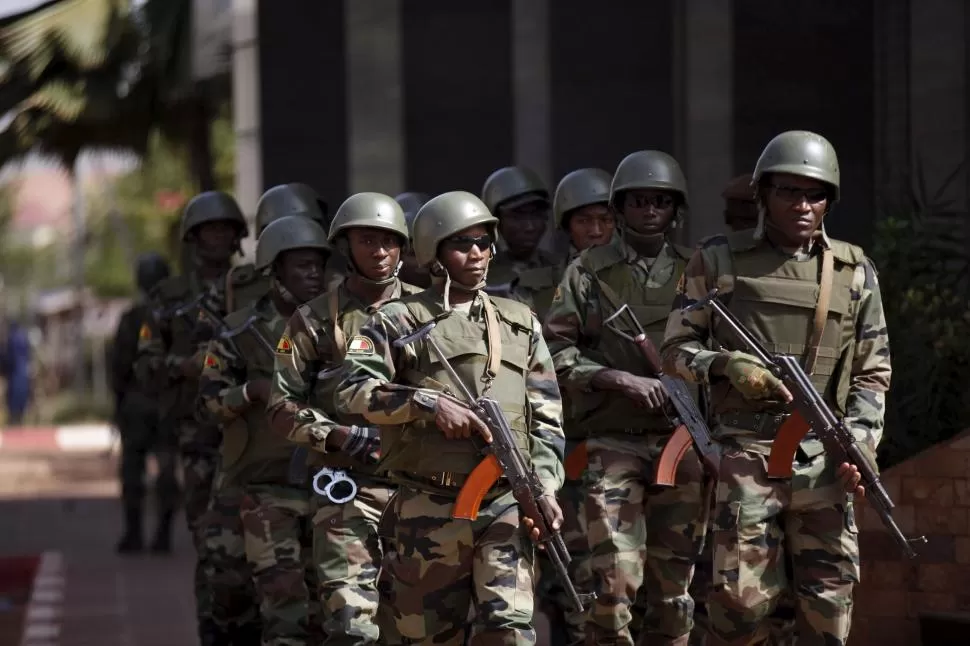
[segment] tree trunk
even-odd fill
[[[213,156],[211,144],[211,112],[207,100],[203,97],[196,97],[189,111],[191,123],[190,127],[189,150],[191,171],[198,184],[200,192],[216,190],[216,186]]]

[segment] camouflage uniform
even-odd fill
[[[400,348],[392,343],[445,312],[443,277],[436,277],[433,288],[384,305],[367,321],[349,347],[345,363],[346,373],[336,392],[337,412],[359,414],[381,427],[382,456],[379,469],[400,485],[381,521],[382,536],[386,541],[378,621],[386,644],[462,644],[473,603],[472,644],[533,644],[534,547],[520,527],[520,510],[503,479],[486,494],[475,521],[452,519],[453,507],[462,484],[482,458],[473,440],[449,440],[433,425],[439,391],[456,388],[439,364],[431,362],[425,340]],[[432,333],[465,383],[476,395],[483,391],[482,372],[500,348],[486,339],[500,338],[501,363],[489,392],[504,409],[519,444],[549,494],[554,493],[563,483],[561,405],[550,358],[535,318],[523,305],[477,292],[473,302],[452,309]],[[439,241],[478,223],[494,227],[495,220],[479,200],[465,192],[441,194],[424,205],[414,224],[417,259],[425,267],[434,262]],[[485,323],[491,309],[497,330]]]
[[[378,603],[377,578],[382,558],[377,523],[393,491],[386,478],[375,475],[373,465],[326,447],[327,438],[335,425],[368,425],[360,415],[337,415],[334,406],[335,377],[318,379],[320,371],[342,365],[348,342],[380,303],[367,304],[349,290],[347,281],[301,306],[287,325],[277,352],[268,415],[275,433],[313,451],[309,463],[316,468],[343,469],[359,487],[355,498],[340,505],[319,494],[312,494],[311,507],[313,534],[312,561],[317,571],[324,626],[330,644],[352,646],[377,644],[380,636],[375,619]],[[406,246],[407,226],[400,208],[387,196],[367,192],[350,197],[336,213],[329,237],[334,244],[344,229],[361,227],[386,229],[399,234]],[[421,291],[392,277],[386,284],[388,298],[393,299]],[[393,214],[384,222],[373,214],[381,204]]]
[[[588,644],[633,644],[635,640],[633,608],[642,584],[646,613],[640,642],[685,644],[692,625],[693,602],[687,590],[702,544],[705,518],[702,472],[692,453],[681,463],[675,488],[659,489],[652,487],[653,465],[674,428],[663,411],[642,410],[620,392],[592,390],[593,376],[607,368],[649,377],[644,361],[629,342],[605,330],[602,322],[625,302],[658,347],[677,283],[686,263],[686,250],[666,242],[653,262],[637,253],[623,238],[615,238],[610,244],[587,249],[566,271],[543,326],[562,389],[571,394],[570,422],[587,433],[588,466],[584,476],[589,549],[598,598],[587,616],[586,637]],[[675,161],[663,153],[649,151],[631,154],[618,168],[611,191],[613,202],[620,190],[652,187],[663,175],[648,170],[657,164],[676,179],[658,188],[676,189],[686,199],[686,184]],[[642,160],[647,169],[636,168]]]
[[[783,404],[743,398],[727,379],[711,377],[710,366],[738,348],[731,332],[706,309],[671,314],[662,351],[666,368],[688,380],[711,385],[713,414],[718,417],[717,436],[725,445],[714,512],[714,590],[708,602],[714,636],[727,643],[750,643],[765,636],[763,620],[771,614],[781,594],[790,589],[797,601],[797,644],[844,644],[850,629],[853,585],[859,581],[858,539],[852,499],[836,476],[836,466],[812,433],[799,446],[791,480],[770,480],[765,472],[774,434],[788,414]],[[802,356],[809,344],[823,265],[832,262],[831,299],[820,335],[817,362],[809,372],[815,387],[873,457],[882,435],[885,401],[891,374],[886,326],[875,269],[859,247],[831,239],[821,229],[807,250],[777,248],[764,238],[763,208],[759,228],[706,239],[691,258],[679,289],[678,306],[688,306],[717,286],[722,300],[770,351]],[[834,189],[832,202],[838,199],[838,168],[834,150],[826,140],[809,132],[784,133],[770,143],[757,164],[754,182],[764,173],[784,172],[816,178]],[[790,562],[793,578],[786,576],[785,560]],[[778,161],[778,157],[792,159],[788,166]],[[712,341],[719,350],[707,349]]]

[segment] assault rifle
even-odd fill
[[[472,410],[488,427],[492,435],[492,443],[478,448],[486,456],[471,473],[459,493],[454,506],[452,518],[476,520],[482,499],[502,474],[509,480],[513,495],[524,516],[533,520],[540,533],[540,539],[562,585],[576,609],[582,611],[596,595],[578,593],[569,577],[567,566],[571,559],[561,534],[551,526],[551,519],[547,518],[538,503],[539,498],[546,493],[536,473],[527,463],[515,442],[514,434],[498,402],[490,397],[475,397],[456,372],[430,333],[436,328],[437,321],[432,321],[410,335],[395,340],[394,345],[400,348],[424,339],[464,398],[464,402],[442,393]]]
[[[692,311],[709,306],[732,330],[736,336],[752,355],[759,359],[771,373],[781,380],[792,394],[794,411],[779,429],[773,441],[767,468],[768,477],[787,478],[792,476],[792,466],[799,444],[810,430],[815,432],[827,452],[838,463],[846,462],[857,467],[870,504],[877,513],[893,538],[907,556],[912,558],[917,555],[911,544],[927,542],[923,536],[912,539],[906,538],[893,518],[891,511],[895,506],[884,487],[875,468],[861,450],[854,436],[836,416],[813,385],[796,358],[788,355],[770,353],[717,298],[718,289],[714,288],[706,297],[687,307],[684,311]]]

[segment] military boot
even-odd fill
[[[171,550],[173,519],[174,511],[166,511],[160,515],[150,550],[154,553],[159,554],[170,554]]]
[[[130,506],[125,508],[125,527],[123,535],[116,546],[116,552],[120,554],[129,554],[139,552],[143,549],[142,514],[141,508],[136,506]]]

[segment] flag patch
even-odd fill
[[[372,340],[364,336],[358,336],[360,335],[354,337],[348,345],[347,354],[366,355],[374,354],[374,345]]]
[[[147,341],[152,339],[152,333],[150,328],[147,323],[142,323],[139,333],[139,340]]]
[[[283,335],[280,339],[277,346],[276,351],[281,354],[292,354],[292,343],[290,339],[287,335]]]
[[[221,370],[222,366],[220,359],[211,353],[206,353],[203,364],[204,368],[208,369]]]

